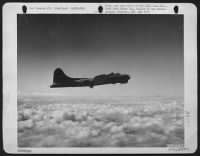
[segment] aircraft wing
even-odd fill
[[[104,84],[107,78],[107,75],[103,74],[101,75],[95,76],[93,80],[93,84],[96,85]]]
[[[87,82],[91,82],[93,80],[90,78],[82,78],[78,79],[74,79],[74,83],[75,82],[79,83],[84,82],[82,83]]]

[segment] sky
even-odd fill
[[[77,14],[53,14],[43,15],[39,14],[29,15],[19,14],[17,20],[17,29],[18,41],[17,45],[18,93],[33,94],[62,94],[72,96],[167,96],[184,96],[184,70],[183,27],[183,15],[107,15],[89,14],[85,15]],[[88,87],[60,88],[49,88],[53,81],[53,72],[58,67],[62,68],[66,75],[73,77],[93,77],[100,74],[107,74],[113,72],[118,72],[122,74],[128,74],[132,77],[127,84],[121,84],[96,86],[92,89]]]

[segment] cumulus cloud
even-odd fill
[[[153,102],[148,100],[145,104],[144,100],[139,104],[135,104],[132,99],[122,99],[122,100],[118,99],[110,104],[108,100],[104,103],[98,104],[98,102],[94,102],[94,104],[89,104],[71,101],[56,103],[44,103],[42,102],[34,105],[34,100],[32,100],[33,107],[26,107],[23,104],[18,111],[18,145],[21,147],[164,147],[168,144],[184,144],[183,105],[177,102],[173,99],[167,103],[162,103],[161,100]],[[91,103],[94,99],[90,99]],[[127,102],[123,104],[123,100]],[[115,102],[119,101],[119,103]]]

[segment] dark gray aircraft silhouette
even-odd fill
[[[93,78],[72,78],[66,75],[65,74],[62,70],[63,69],[58,68],[54,70],[53,84],[49,86],[51,87],[49,88],[66,87],[81,87],[88,86],[91,88],[93,88],[93,86],[100,85],[110,84],[121,83],[121,84],[128,83],[128,81],[130,78],[130,76],[126,74],[115,73],[105,74],[98,75]]]

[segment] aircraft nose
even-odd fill
[[[127,75],[128,80],[131,78],[130,75]]]

